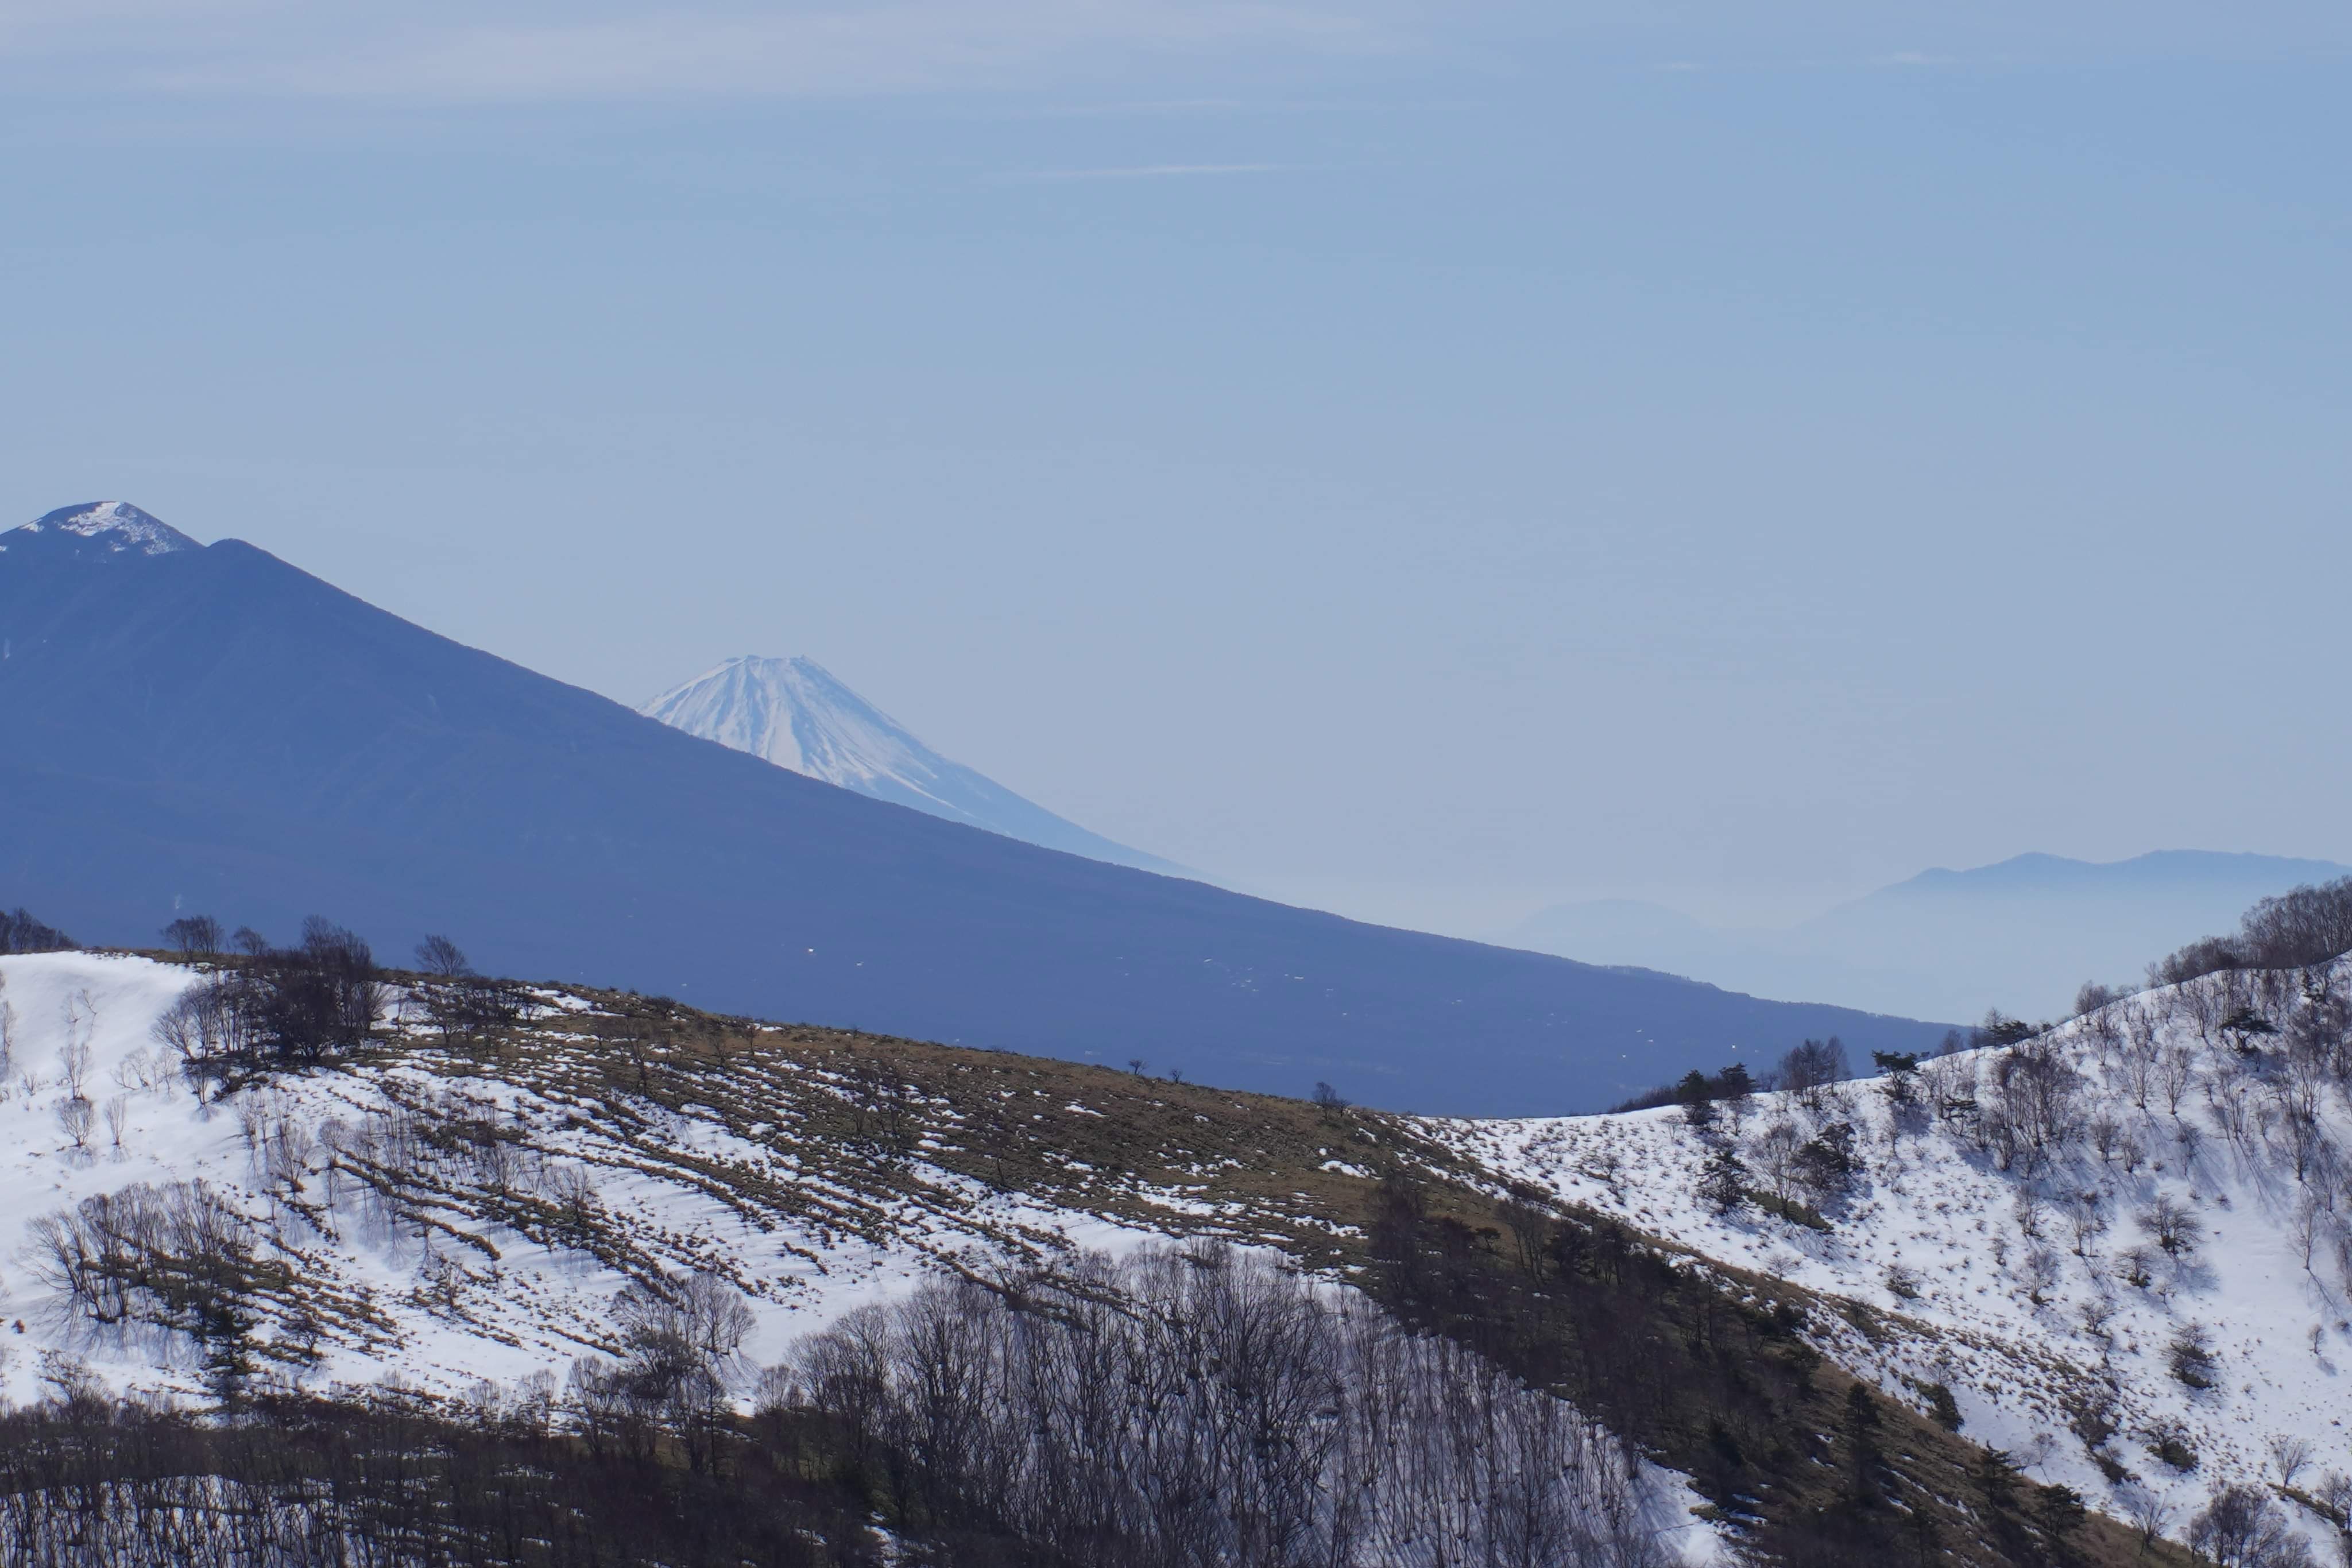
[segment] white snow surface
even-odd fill
[[[2009,1451],[2029,1473],[2118,1513],[2135,1488],[2171,1504],[2171,1534],[2225,1481],[2275,1485],[2270,1439],[2300,1437],[2312,1444],[2304,1488],[2324,1473],[2352,1471],[2352,1163],[2323,1153],[2299,1180],[2276,1122],[2262,1116],[2257,1091],[2237,1140],[2222,1130],[2225,1102],[2252,1081],[2247,1057],[2176,1018],[2157,1030],[2156,1043],[2189,1051],[2200,1075],[2173,1116],[2158,1089],[2141,1110],[2112,1036],[2103,1053],[2094,1014],[2046,1036],[2082,1077],[2083,1121],[2105,1115],[2142,1151],[2130,1169],[2121,1151],[2103,1159],[2084,1137],[2032,1175],[2021,1159],[2005,1171],[1967,1134],[1965,1123],[1915,1114],[1901,1133],[1883,1080],[1847,1082],[1813,1100],[1786,1092],[1756,1095],[1733,1133],[1726,1115],[1705,1135],[1676,1108],[1578,1118],[1423,1121],[1421,1127],[1498,1173],[1604,1213],[1708,1260],[1790,1282],[1858,1308],[1816,1317],[1807,1332],[1820,1349],[1890,1396],[1924,1409],[1923,1385],[1948,1386],[1970,1439]],[[1849,1197],[1831,1206],[1827,1233],[1750,1207],[1720,1216],[1696,1191],[1706,1162],[1727,1140],[1748,1158],[1749,1187],[1762,1187],[1755,1156],[1759,1134],[1780,1121],[1808,1134],[1840,1119],[1855,1126],[1865,1171]],[[2188,1207],[2203,1233],[2192,1251],[2168,1258],[2135,1218],[2161,1195]],[[2071,1424],[2075,1409],[2106,1389],[2117,1429],[2105,1452],[2132,1474],[2111,1483]],[[2217,1364],[2211,1388],[2193,1388],[2173,1375],[2168,1346],[2191,1324],[2208,1333]],[[2320,1132],[2336,1151],[2352,1148],[2352,1110],[2340,1085],[2326,1100]],[[2078,1238],[2063,1206],[2069,1196],[2096,1193],[2106,1228]],[[2152,1451],[2151,1436],[2169,1427],[2196,1452],[2194,1470],[2177,1469]],[[1942,1058],[1955,1071],[1990,1078],[2002,1050]],[[2144,1288],[2121,1277],[2126,1252],[2138,1249],[2155,1264]],[[2334,1549],[2308,1514],[2293,1510],[2325,1557]],[[2020,1194],[2042,1200],[2029,1232]],[[2149,1005],[2160,992],[2108,1011]]]

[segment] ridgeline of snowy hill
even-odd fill
[[[1059,817],[972,769],[938,754],[811,659],[741,656],[667,691],[639,710],[679,730],[763,758],[787,769],[866,795],[1044,847],[1163,874],[1190,877],[1195,874],[1176,864],[1117,843]]]
[[[1427,1122],[1423,1130],[1502,1175],[1738,1270],[1801,1286],[1838,1305],[1807,1329],[1820,1349],[1893,1397],[1958,1420],[1966,1435],[2011,1453],[2038,1480],[2069,1485],[2116,1517],[2160,1522],[2176,1535],[2217,1486],[2292,1487],[2300,1527],[2332,1553],[2352,1497],[2352,961],[2315,970],[2220,973],[2126,998],[2019,1044],[1958,1052],[1888,1077],[1624,1114],[1573,1119]]]

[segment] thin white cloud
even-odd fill
[[[1020,183],[1121,181],[1256,174],[1295,171],[1299,165],[1270,163],[1167,163],[1120,167],[1013,172],[992,177],[996,183]]]
[[[1328,54],[1393,50],[1405,41],[1398,20],[1412,0],[842,0],[745,7],[660,8],[649,3],[552,5],[542,0],[497,0],[467,7],[436,0],[376,17],[287,0],[96,0],[69,7],[47,0],[0,2],[0,57],[104,57],[120,71],[115,81],[191,90],[477,100],[765,95],[841,96],[1022,85],[1067,71],[1134,60],[1264,52]]]
[[[1971,57],[1907,50],[1864,57],[1762,57],[1709,61],[1681,59],[1656,62],[1653,68],[1665,73],[1741,72],[1827,72],[1865,70],[1996,67],[2019,63],[2011,57],[1987,55]]]

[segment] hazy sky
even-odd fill
[[[2352,462],[2352,12],[2340,5],[1177,4],[1134,0],[797,5],[445,3],[366,7],[236,0],[0,0],[0,448],[15,514],[120,496],[203,538],[242,536],[423,624],[634,704],[734,653],[809,653],[943,749],[1104,833],[1279,894],[1405,923],[1480,931],[1558,896],[1646,895],[1722,916],[1795,913],[1919,870],[2039,850],[2105,859],[2179,845],[2352,858],[2344,670]]]

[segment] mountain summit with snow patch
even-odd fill
[[[936,752],[809,657],[773,658],[747,655],[734,659],[655,698],[639,711],[675,728],[763,758],[789,770],[884,800],[1063,852],[1166,874],[1191,877],[1184,868],[1097,835]]]
[[[103,557],[112,555],[155,556],[203,549],[202,545],[133,504],[119,500],[78,504],[58,508],[0,537],[0,550],[39,549],[86,557]]]

